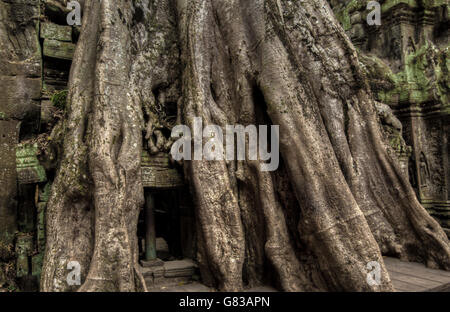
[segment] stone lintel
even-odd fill
[[[44,56],[60,59],[68,60],[72,60],[74,54],[75,48],[76,45],[70,42],[65,42],[52,39],[45,39],[44,42],[43,52]]]
[[[72,42],[72,27],[70,26],[65,26],[54,24],[55,23],[43,22],[45,23],[41,23],[40,36],[41,38],[46,39],[52,39],[60,41]]]

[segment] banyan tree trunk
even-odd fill
[[[204,125],[279,125],[280,167],[274,172],[262,171],[262,161],[184,161],[184,169],[196,206],[198,256],[203,282],[220,290],[235,291],[263,283],[270,283],[285,291],[337,290],[356,291],[393,291],[381,254],[424,263],[430,266],[450,270],[450,246],[444,232],[419,203],[408,181],[403,175],[383,138],[373,99],[353,47],[325,0],[182,0],[102,1],[86,0],[82,30],[71,71],[69,87],[69,106],[64,127],[64,152],[53,188],[48,210],[48,242],[41,285],[44,291],[75,290],[66,284],[67,265],[68,261],[79,261],[82,269],[82,291],[113,290],[130,291],[146,289],[138,267],[136,230],[139,209],[143,202],[143,191],[140,174],[140,160],[143,130],[150,132],[156,121],[150,109],[172,102],[178,103],[178,121],[193,128],[194,117],[201,117]],[[380,263],[381,283],[373,285],[367,282],[367,264],[373,261]]]

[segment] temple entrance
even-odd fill
[[[187,259],[194,259],[195,255],[195,239],[194,212],[188,195],[184,189],[175,189],[159,190],[145,189],[145,206],[140,214],[138,230],[140,259],[146,261],[151,261],[157,259],[168,261]]]
[[[142,177],[144,188],[145,204],[140,214],[138,230],[140,261],[147,287],[153,289],[173,285],[185,284],[197,279],[198,275],[195,259],[196,250],[195,239],[195,221],[192,200],[179,170],[171,166],[167,155],[163,153],[150,156],[144,149],[142,157]]]

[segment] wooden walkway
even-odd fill
[[[396,291],[401,292],[420,292],[429,291],[450,292],[450,271],[435,270],[426,267],[422,264],[409,262],[403,262],[397,259],[385,257],[384,261],[391,278],[393,284]]]
[[[422,264],[410,262],[403,262],[395,258],[384,257],[384,261],[391,278],[394,287],[397,292],[423,292],[427,291],[442,292],[450,292],[450,271],[435,270],[426,267]],[[188,283],[181,283],[177,285],[159,285],[159,287],[153,288],[152,291],[173,292],[211,292],[213,290],[198,282]],[[269,292],[276,291],[274,288],[266,286],[260,286],[246,291],[253,292]]]

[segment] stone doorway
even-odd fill
[[[179,170],[171,166],[168,155],[162,153],[150,156],[145,150],[142,157],[142,176],[144,188],[145,204],[139,219],[138,233],[140,257],[143,273],[148,288],[152,289],[188,283],[198,278],[197,267],[195,260],[196,249],[195,242],[195,221],[192,200]]]
[[[168,261],[195,258],[195,221],[193,208],[190,202],[190,198],[184,189],[173,189],[159,190],[145,189],[145,205],[140,214],[138,231],[140,259],[144,261],[150,261],[156,258],[164,261]]]

